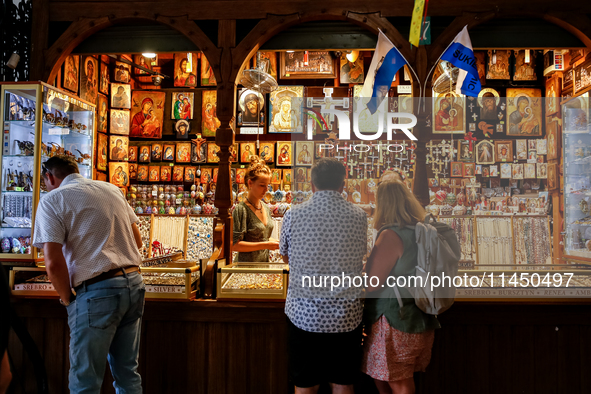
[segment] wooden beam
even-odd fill
[[[328,9],[337,9],[361,13],[372,13],[379,12],[382,17],[411,17],[415,0],[370,0],[361,2],[357,0],[326,0],[321,2],[303,1],[287,1],[279,2],[268,0],[256,0],[245,6],[245,2],[234,0],[227,1],[219,0],[187,0],[177,3],[172,8],[169,0],[131,1],[109,0],[105,1],[83,0],[70,1],[59,0],[50,2],[50,21],[74,21],[81,17],[94,18],[117,13],[126,12],[131,18],[136,13],[141,13],[147,10],[154,15],[185,15],[189,20],[222,19],[232,20],[239,19],[264,19],[268,14],[283,15],[308,12],[320,13]],[[508,15],[535,7],[535,12],[546,13],[556,11],[586,14],[591,14],[591,2],[579,1],[557,3],[553,0],[537,0],[534,5],[528,0],[497,0],[493,3],[489,2],[477,2],[473,0],[436,1],[429,5],[429,16],[460,16],[465,13],[502,12]]]
[[[31,56],[29,72],[29,80],[34,81],[43,79],[44,52],[47,48],[48,43],[47,40],[49,28],[49,0],[40,0],[32,2],[32,25],[33,27],[31,33]]]

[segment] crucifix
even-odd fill
[[[433,152],[433,154],[437,155],[437,158],[439,158],[439,155],[443,152],[438,148],[436,148]]]
[[[201,134],[197,134],[197,138],[191,140],[192,144],[195,144],[197,148],[197,150],[196,150],[199,160],[200,161],[204,161],[206,157],[202,157],[202,154],[201,147],[207,140],[201,137]]]
[[[386,160],[387,168],[389,169],[391,168],[390,164],[393,162],[389,159],[391,158],[389,158]]]
[[[447,162],[446,165],[444,169],[442,170],[444,171],[441,171],[442,178],[447,178],[447,173],[448,175],[447,168]]]
[[[441,172],[442,167],[444,163],[439,157],[437,160],[434,164],[438,166],[438,171]]]
[[[361,170],[361,167],[358,163],[355,167],[356,175],[355,173],[355,178],[358,179],[359,179],[359,174]]]
[[[474,105],[475,104],[471,103],[470,104],[468,107],[469,107],[472,113],[474,106]]]
[[[378,169],[375,163],[375,159],[379,159],[379,156],[373,155],[367,157],[371,159],[372,159],[372,171],[376,170],[376,175]],[[379,167],[379,164],[378,165]]]
[[[472,132],[467,132],[464,138],[467,141],[469,141],[469,145],[471,152],[473,149],[473,141],[474,143],[477,139],[474,137]]]
[[[431,171],[433,172],[434,178],[438,179],[439,178],[439,174],[442,173],[438,170],[440,169],[435,168]]]
[[[474,114],[473,112],[472,117],[474,121],[475,123],[476,121],[478,117],[478,116],[475,112]]]

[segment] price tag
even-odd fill
[[[153,190],[152,192],[152,196],[157,197],[158,196],[157,191]]]
[[[176,201],[176,205],[180,205],[182,202],[183,201],[179,198],[177,198]]]

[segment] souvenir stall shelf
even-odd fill
[[[7,261],[40,261],[42,252],[31,246],[31,232],[34,225],[35,211],[40,198],[47,192],[41,174],[42,164],[52,156],[61,154],[70,155],[76,159],[81,175],[90,179],[93,174],[93,159],[95,127],[95,106],[62,91],[43,83],[6,83],[1,86],[0,113],[4,125],[3,144],[0,163],[1,180],[2,218],[0,230],[1,248],[0,259]]]
[[[144,215],[138,215],[139,221],[139,226],[143,246],[141,250],[143,261],[141,265],[141,272],[144,277],[147,298],[161,298],[188,299],[195,298],[200,282],[202,261],[210,258],[213,252],[213,239],[214,217],[201,215],[187,215],[183,216],[171,215]],[[36,268],[26,267],[14,267],[10,272],[10,285],[14,296],[29,296],[40,297],[57,295],[45,272],[45,268],[41,266]]]
[[[591,262],[591,137],[588,120],[589,108],[589,101],[588,94],[568,100],[562,105],[563,123],[564,189],[565,258],[577,261]]]

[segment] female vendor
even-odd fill
[[[238,252],[237,262],[269,262],[269,250],[277,250],[280,241],[270,238],[274,225],[270,209],[262,201],[268,189],[271,175],[271,171],[262,159],[257,156],[251,156],[250,164],[243,179],[248,189],[246,201],[238,203],[233,212],[233,250]]]

